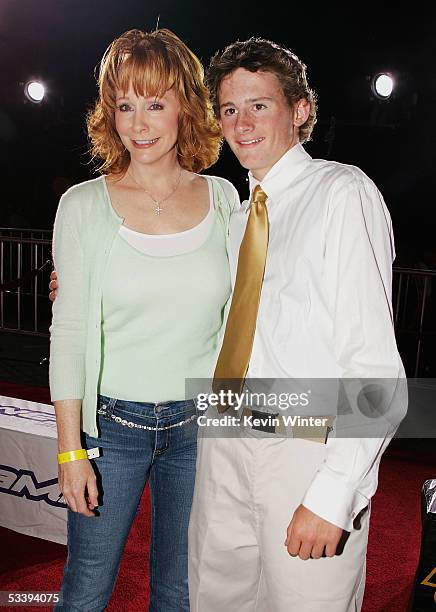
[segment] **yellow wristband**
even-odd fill
[[[58,464],[60,464],[77,460],[86,459],[88,458],[87,449],[79,449],[79,450],[64,452],[57,455],[58,460]]]

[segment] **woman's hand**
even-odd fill
[[[49,298],[52,302],[54,302],[57,296],[57,291],[58,287],[57,276],[56,270],[52,270],[50,277],[49,288],[50,289]]]
[[[98,505],[98,492],[95,473],[88,458],[59,464],[59,486],[65,500],[71,510],[88,517],[95,516],[94,510]]]

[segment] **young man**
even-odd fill
[[[309,139],[316,120],[315,95],[307,84],[305,66],[292,52],[264,39],[252,39],[232,44],[212,59],[208,77],[216,112],[226,140],[242,166],[248,169],[253,205],[246,203],[233,219],[230,230],[235,288],[216,374],[224,378],[244,378],[248,362],[248,377],[275,379],[335,379],[355,383],[358,379],[395,380],[404,375],[394,336],[390,296],[394,249],[390,216],[374,183],[359,168],[311,158],[301,145]],[[296,437],[291,428],[265,427],[263,432],[246,424],[236,437],[203,437],[199,442],[197,479],[190,524],[190,602],[192,612],[354,612],[362,607],[370,500],[376,489],[379,460],[404,412],[404,405],[397,402],[380,412],[389,414],[366,437],[358,427],[358,437],[342,436],[337,432],[319,441],[318,436]],[[253,275],[260,279],[259,288],[254,280],[248,290],[246,282]],[[362,416],[366,427],[372,412]],[[248,320],[254,314],[255,331]],[[267,255],[260,253],[267,243]],[[243,362],[238,373],[238,358]]]

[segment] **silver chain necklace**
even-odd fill
[[[179,175],[176,184],[174,188],[167,196],[160,200],[156,200],[150,193],[150,192],[137,182],[130,171],[128,172],[134,183],[144,191],[153,202],[155,204],[154,211],[156,215],[160,215],[160,214],[164,209],[160,205],[169,199],[177,190],[180,184],[181,180],[182,172],[182,168],[180,168]]]

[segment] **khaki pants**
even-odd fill
[[[326,445],[304,440],[270,437],[239,437],[213,439],[199,438],[196,483],[189,530],[189,583],[191,612],[355,612],[361,609],[365,580],[365,563],[368,531],[369,511],[363,513],[360,528],[350,533],[341,554],[332,558],[310,559],[306,561],[289,556],[284,545],[287,527],[313,477],[325,458]]]

